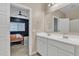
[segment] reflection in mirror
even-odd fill
[[[51,10],[51,14],[50,12],[46,13],[45,18],[46,16],[45,23],[45,31],[48,32],[55,32],[66,33],[70,33],[74,34],[75,33],[79,33],[79,26],[78,28],[79,24],[79,3],[70,3],[70,4],[60,9],[53,12]],[[73,7],[73,8],[72,9],[72,7]]]
[[[69,33],[69,18],[63,18],[56,17],[52,18],[54,19],[54,24],[51,25],[54,25],[54,32],[67,33]]]
[[[58,18],[56,17],[54,17],[54,32],[58,32]]]
[[[79,19],[74,19],[70,20],[70,32],[75,33],[79,33]]]
[[[51,25],[54,25],[54,32],[67,33],[79,33],[79,26],[78,28],[79,24],[79,19],[74,19],[70,20],[69,18],[62,18],[54,17],[54,24]]]

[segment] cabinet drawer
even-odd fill
[[[47,39],[42,37],[38,37],[37,35],[37,40],[41,40],[42,42],[47,43]]]
[[[74,53],[74,46],[69,44],[66,44],[62,42],[56,41],[50,39],[49,41],[48,39],[48,44],[50,44],[58,47],[59,48],[63,49],[69,52]]]
[[[58,49],[58,56],[74,56],[74,53],[70,53],[61,49]]]

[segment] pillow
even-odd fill
[[[10,37],[11,40],[16,40],[16,35],[15,34],[11,34]]]
[[[16,34],[16,38],[23,38],[22,35],[18,34]]]

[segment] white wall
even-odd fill
[[[17,16],[19,13],[20,10],[22,13],[22,15],[24,15],[28,17],[29,19],[29,10],[23,9],[19,7],[15,6],[11,4],[10,9],[10,16]]]

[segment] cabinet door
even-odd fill
[[[58,49],[58,56],[74,56],[74,54],[61,49]]]
[[[41,52],[41,42],[37,37],[37,50],[40,54]]]
[[[53,46],[49,44],[48,45],[48,56],[57,56],[57,47]]]
[[[47,56],[47,44],[42,42],[41,43],[40,47],[41,55],[46,56]]]
[[[42,38],[41,37],[42,40],[41,40],[37,38],[37,50],[41,55],[46,56],[47,56],[47,42],[41,41],[44,39]],[[47,39],[46,38],[46,40],[47,40]]]

